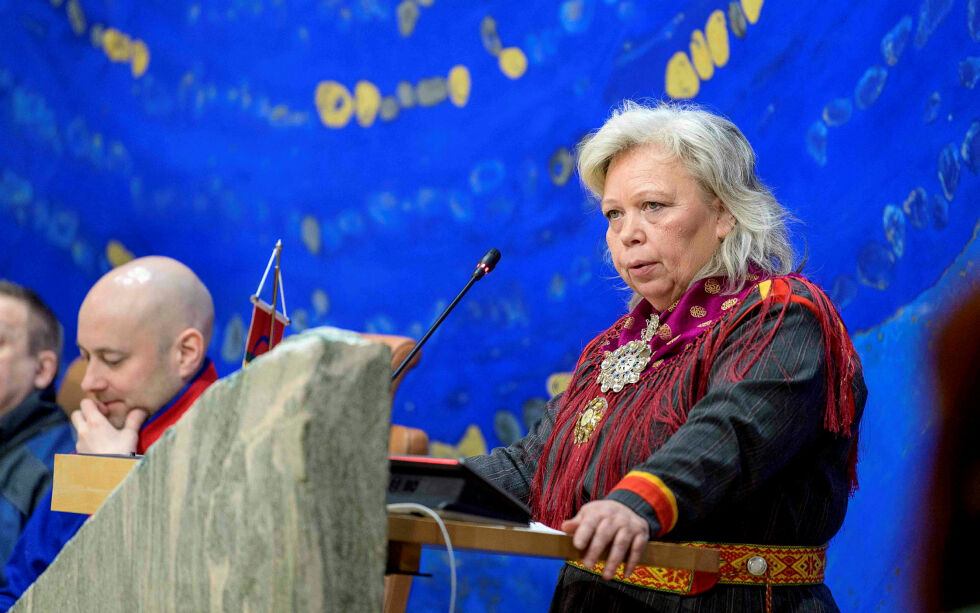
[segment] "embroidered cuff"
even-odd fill
[[[652,474],[640,471],[631,471],[613,488],[608,498],[623,502],[629,506],[629,496],[623,496],[627,500],[620,499],[620,494],[631,494],[637,497],[650,507],[656,516],[660,528],[658,533],[651,536],[655,538],[660,537],[672,530],[676,523],[678,514],[676,498],[673,493],[663,482],[660,478]]]

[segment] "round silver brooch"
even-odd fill
[[[755,576],[761,576],[765,574],[768,568],[768,564],[764,558],[760,556],[753,556],[746,561],[746,568],[749,573]]]

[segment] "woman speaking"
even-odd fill
[[[530,505],[537,520],[570,533],[584,556],[563,566],[552,603],[552,611],[739,611],[819,612],[838,610],[823,580],[827,542],[840,528],[855,481],[857,426],[866,396],[858,358],[839,317],[826,295],[805,277],[791,272],[794,257],[786,228],[787,214],[755,174],[755,154],[739,129],[725,119],[695,107],[664,104],[649,107],[627,102],[578,146],[578,170],[583,183],[600,200],[611,264],[634,293],[628,312],[584,348],[567,391],[553,399],[539,423],[518,443],[467,461],[482,474]],[[651,539],[722,549],[721,573],[717,576],[639,565],[640,554]]]

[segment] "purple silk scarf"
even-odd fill
[[[654,368],[676,355],[719,319],[741,303],[758,282],[769,278],[756,271],[752,271],[745,286],[735,294],[722,294],[724,277],[712,277],[698,280],[672,305],[660,314],[660,324],[650,344],[652,352],[650,362]],[[613,351],[631,341],[640,339],[641,334],[647,325],[647,320],[655,310],[645,298],[634,308],[623,322],[618,337],[613,337],[601,348],[606,351]]]

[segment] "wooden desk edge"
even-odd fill
[[[526,529],[444,520],[453,548],[468,549],[563,559],[578,559],[582,554],[572,546],[571,536],[534,532]],[[667,568],[693,570],[714,573],[719,572],[720,552],[716,549],[684,546],[672,543],[650,542],[641,560],[643,564]],[[388,517],[388,541],[444,546],[443,537],[435,521],[429,518],[393,514]]]

